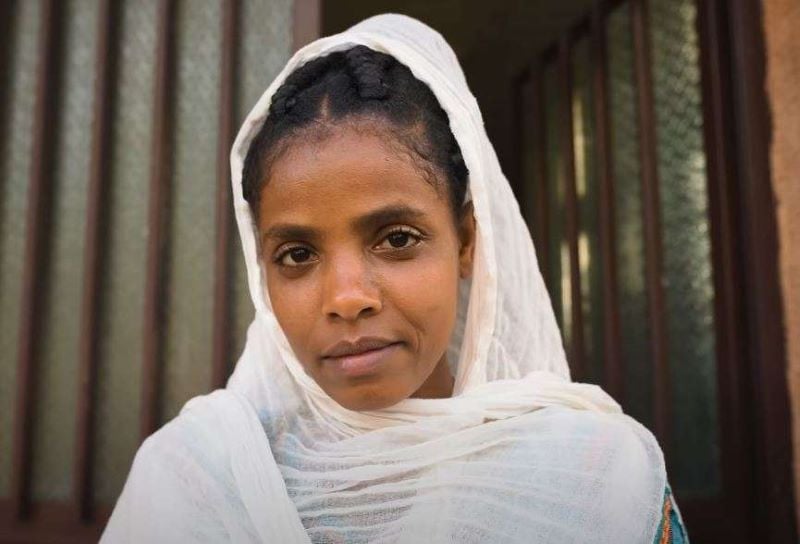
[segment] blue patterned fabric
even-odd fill
[[[665,488],[663,511],[664,515],[660,525],[660,529],[657,534],[653,544],[688,544],[689,540],[678,509],[669,486]]]

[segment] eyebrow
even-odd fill
[[[418,220],[426,215],[423,211],[404,204],[392,204],[372,211],[354,220],[353,225],[356,230],[363,231],[373,230],[389,223],[414,220]],[[284,223],[280,223],[272,226],[263,233],[261,240],[307,240],[312,241],[320,237],[319,229],[302,225]]]
[[[395,204],[383,207],[373,211],[355,220],[354,225],[359,230],[373,230],[388,223],[413,220],[417,220],[425,216],[424,212],[418,209],[402,204]]]
[[[275,224],[264,232],[261,238],[264,241],[272,239],[277,240],[292,240],[296,239],[309,240],[314,240],[318,235],[317,229],[312,228],[299,225],[289,224]]]

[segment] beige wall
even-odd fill
[[[778,233],[780,248],[779,263],[784,305],[784,324],[786,328],[788,363],[788,376],[792,408],[796,503],[798,507],[797,514],[800,521],[800,0],[763,0],[767,59],[767,87],[772,117],[773,134],[771,152],[771,166],[777,206]]]

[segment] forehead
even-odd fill
[[[287,216],[304,216],[326,211],[330,219],[363,213],[388,202],[395,204],[405,203],[430,213],[449,212],[449,206],[443,180],[433,172],[426,171],[420,160],[386,133],[348,128],[333,131],[321,140],[300,138],[287,148],[270,167],[270,175],[262,190],[260,201],[259,221],[262,225]]]

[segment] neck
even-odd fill
[[[411,398],[450,398],[453,392],[454,380],[450,372],[446,354],[439,361],[431,374],[418,390],[411,395]]]

